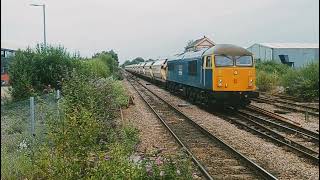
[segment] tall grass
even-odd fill
[[[298,97],[302,99],[308,100],[312,100],[318,98],[319,98],[319,63],[310,63],[298,69],[294,70],[290,70],[285,73],[282,77],[282,84],[285,88],[286,93],[290,95]]]
[[[305,65],[305,66],[298,68],[292,68],[286,65],[278,63],[274,61],[265,61],[263,62],[259,62],[256,64],[257,86],[260,91],[271,91],[275,90],[279,86],[284,88],[286,94],[307,100],[311,100],[319,97],[319,62],[313,62]]]

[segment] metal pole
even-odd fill
[[[43,4],[43,14],[44,28],[44,44],[46,48],[46,27],[45,14],[45,4]]]
[[[60,92],[59,88],[56,92],[56,99],[59,100],[60,98]]]
[[[35,118],[34,114],[35,116],[34,103],[34,97],[30,97],[30,110],[31,124],[31,132],[34,137],[35,135]]]

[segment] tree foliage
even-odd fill
[[[134,59],[130,61],[131,60],[127,60],[121,65],[123,68],[128,65],[137,64],[142,62],[146,62],[145,61],[142,57],[138,57]]]
[[[9,70],[10,82],[12,86],[12,97],[17,100],[25,98],[38,93],[41,93],[46,86],[51,85],[51,87],[55,87],[58,81],[61,81],[69,75],[73,69],[76,69],[84,74],[102,77],[112,76],[117,79],[121,78],[118,69],[118,55],[112,50],[107,52],[105,51],[95,54],[93,59],[86,59],[80,58],[80,54],[76,53],[72,56],[68,53],[64,47],[60,46],[56,47],[50,46],[42,46],[38,45],[35,49],[18,50],[16,54],[11,62]]]
[[[184,48],[185,52],[189,46],[194,43],[194,40],[189,40]]]
[[[12,94],[13,98],[17,99],[21,99],[29,96],[39,91],[40,93],[44,88],[44,86],[51,85],[52,87],[56,86],[57,82],[63,78],[72,70],[74,58],[70,56],[67,52],[65,48],[60,46],[56,47],[49,46],[45,47],[39,45],[34,49],[29,48],[25,50],[18,50],[12,60],[10,64],[9,72],[10,82],[12,86]]]
[[[117,62],[119,62],[117,53],[116,53],[112,50],[108,51],[104,51],[96,53],[92,56],[92,58],[96,58],[102,55],[109,55]]]

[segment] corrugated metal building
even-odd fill
[[[277,61],[296,67],[300,67],[308,62],[313,61],[319,61],[319,44],[303,43],[257,43],[247,48],[247,49],[254,54],[254,58],[260,60],[273,60]]]

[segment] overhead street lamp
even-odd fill
[[[46,30],[45,15],[45,4],[29,4],[32,6],[42,6],[43,8],[43,16],[44,30],[44,44],[46,48]]]

